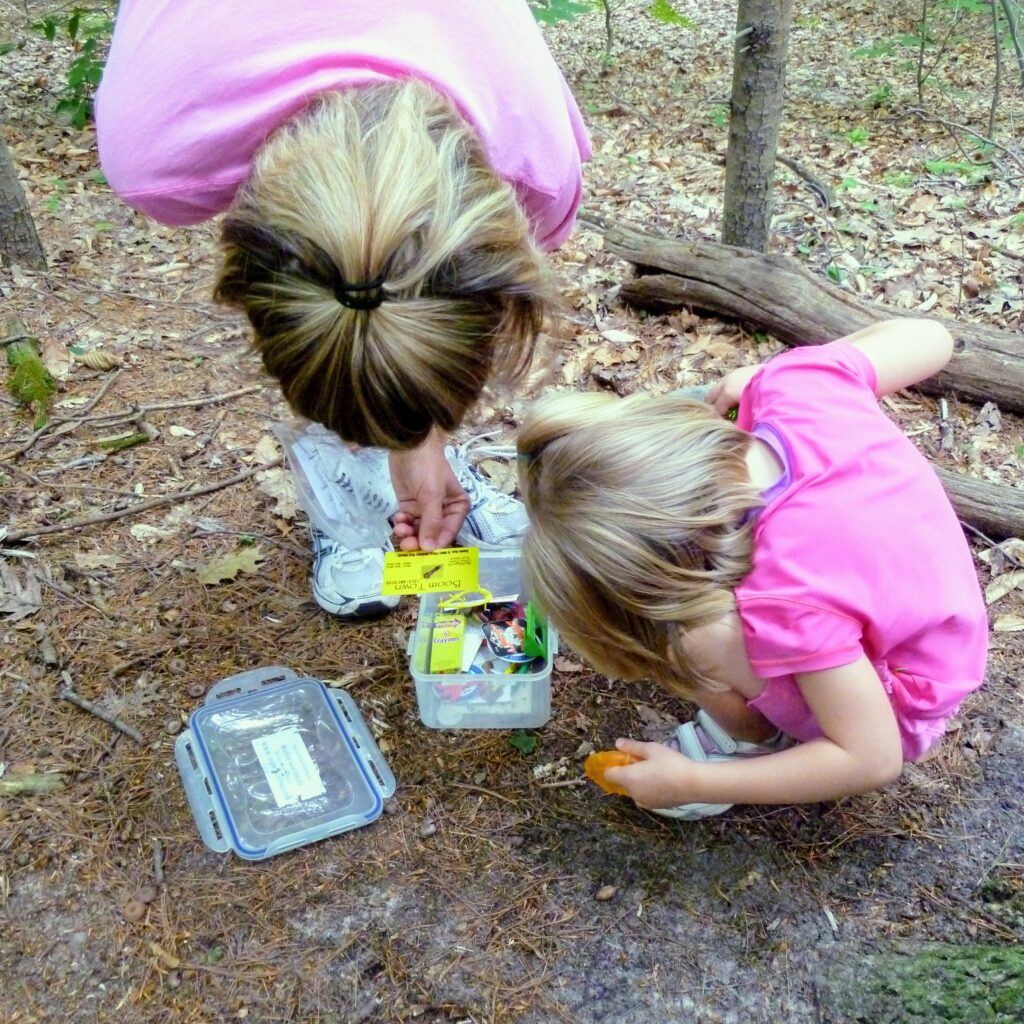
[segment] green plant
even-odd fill
[[[522,730],[517,730],[509,739],[510,745],[525,755],[529,755],[536,749],[538,742],[538,737]]]
[[[657,20],[667,24],[688,28],[695,28],[696,24],[693,20],[678,12],[668,0],[655,0],[648,9],[648,13]]]
[[[869,135],[868,130],[862,127],[857,127],[846,133],[846,138],[855,145],[859,145],[867,142]]]
[[[44,200],[43,204],[51,214],[57,214],[60,209],[62,197],[68,192],[68,186],[66,181],[58,176],[50,180],[55,191]]]
[[[728,122],[729,112],[729,105],[725,103],[719,103],[712,108],[711,117],[712,123],[717,127],[721,128],[726,126]]]
[[[609,0],[582,0],[527,0],[536,20],[544,24],[553,24],[574,19],[580,15],[596,9],[604,9],[607,13]],[[696,22],[677,11],[669,0],[654,0],[647,9],[647,13],[657,20],[667,24],[688,28],[695,28]]]
[[[537,21],[544,24],[555,24],[559,22],[573,20],[579,15],[592,10],[594,6],[593,0],[529,0],[529,5],[534,16]]]
[[[869,96],[869,103],[871,107],[876,109],[886,105],[890,100],[892,93],[892,86],[888,83],[885,83],[875,88]]]
[[[49,15],[32,25],[50,42],[55,41],[59,31],[63,30],[71,41],[78,55],[69,67],[64,85],[55,108],[58,117],[81,129],[93,115],[93,96],[102,76],[107,42],[114,25],[106,10],[75,7],[68,15]]]

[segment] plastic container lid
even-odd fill
[[[208,692],[206,704],[191,715],[189,726],[176,740],[175,755],[189,802],[205,845],[220,853],[232,848],[242,858],[260,860],[369,823],[381,815],[384,800],[394,792],[395,782],[352,699],[342,691],[330,691],[319,680],[298,677],[291,669],[274,666],[242,673],[219,682]]]

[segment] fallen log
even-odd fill
[[[670,240],[616,226],[603,228],[606,249],[636,264],[638,277],[622,283],[620,298],[633,305],[656,311],[689,306],[765,329],[790,346],[828,342],[884,319],[915,314],[890,309],[858,298],[813,276],[794,259],[782,254],[765,255],[712,242]],[[977,402],[994,401],[1005,409],[1024,412],[1024,337],[1010,331],[941,319],[955,337],[955,353],[947,370],[917,386],[924,393],[943,394],[951,390]],[[935,467],[961,521],[993,540],[1024,536],[1024,490],[969,477]]]
[[[897,310],[864,300],[811,274],[796,259],[784,254],[766,254],[701,240],[676,240],[648,235],[627,227],[604,227],[605,249],[636,264],[638,276],[622,284],[620,296],[626,303],[657,312],[687,306],[762,328],[789,345],[821,344],[888,318],[919,315],[912,311]],[[955,336],[954,356],[946,369],[916,386],[928,395],[955,392],[959,397],[982,404],[994,400],[1001,409],[1024,413],[1024,335],[1007,330],[937,317]]]
[[[968,477],[938,467],[934,467],[961,522],[971,527],[993,540],[1002,540],[1008,537],[1024,537],[1024,490],[975,478]]]

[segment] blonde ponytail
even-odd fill
[[[257,155],[249,178],[221,228],[224,260],[214,295],[247,312],[265,368],[280,380],[285,397],[298,413],[325,425],[351,442],[399,449],[417,446],[435,424],[448,432],[457,427],[490,376],[510,381],[525,372],[553,294],[551,279],[510,186],[489,169],[476,136],[444,97],[412,80],[328,94],[272,137]]]
[[[637,395],[624,399],[598,394],[554,394],[533,405],[522,424],[518,440],[521,487],[532,525],[523,550],[524,569],[531,592],[572,645],[607,676],[629,680],[649,677],[684,695],[700,685],[714,685],[689,664],[684,651],[687,631],[714,620],[734,607],[732,592],[751,569],[752,537],[747,512],[761,503],[745,465],[750,438],[703,403],[678,398]]]

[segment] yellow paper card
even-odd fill
[[[447,548],[430,552],[416,551],[385,552],[382,591],[383,595],[400,595],[475,590],[478,586],[478,560],[479,552],[477,548]]]
[[[461,615],[446,615],[442,613],[434,620],[431,639],[430,672],[434,673],[457,672],[461,667],[463,642],[467,619]]]

